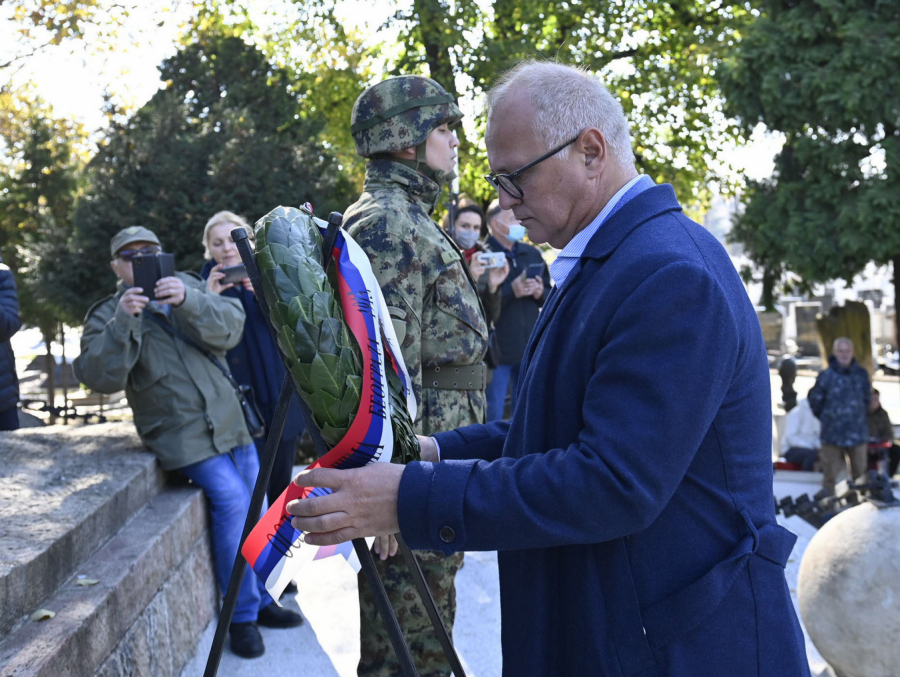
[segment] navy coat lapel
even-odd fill
[[[682,211],[670,184],[662,184],[646,190],[631,199],[600,227],[588,243],[581,258],[560,286],[553,289],[550,297],[544,305],[526,347],[520,372],[524,376],[541,336],[561,303],[562,297],[573,287],[586,259],[602,260],[610,256],[632,231],[644,223],[668,211]],[[520,377],[520,383],[525,380]]]

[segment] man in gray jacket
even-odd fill
[[[225,363],[225,352],[241,340],[245,315],[238,299],[207,293],[206,284],[194,275],[180,272],[157,281],[154,291],[156,301],[150,301],[146,290],[134,286],[133,257],[161,253],[160,243],[153,231],[134,225],[117,233],[111,241],[111,267],[118,279],[117,292],[93,305],[86,315],[81,342],[81,355],[73,362],[77,378],[94,391],[109,393],[125,390],[141,440],[158,457],[165,470],[177,470],[201,487],[209,498],[216,575],[223,595],[227,587],[260,464],[256,449],[246,427],[238,397],[223,373],[199,350],[165,329],[164,324],[183,334]],[[263,655],[264,646],[256,624],[272,627],[293,627],[303,622],[300,615],[277,606],[248,567],[243,580],[230,630],[232,651],[247,658]]]

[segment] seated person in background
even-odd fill
[[[797,405],[787,413],[785,420],[785,428],[780,440],[781,450],[781,455],[787,462],[800,464],[803,471],[812,471],[818,456],[818,451],[821,446],[819,438],[821,429],[820,422],[812,413],[808,400],[804,398],[798,401]]]
[[[204,490],[210,505],[214,571],[223,595],[227,588],[260,465],[255,446],[247,430],[238,397],[225,376],[203,353],[167,331],[162,324],[175,328],[223,361],[225,351],[237,345],[242,335],[244,313],[238,300],[207,292],[206,284],[193,274],[181,273],[159,279],[154,289],[156,300],[151,302],[145,289],[134,286],[133,256],[161,253],[159,238],[146,227],[132,226],[117,233],[111,240],[111,267],[118,279],[117,292],[94,304],[86,314],[81,342],[81,353],[72,363],[78,380],[94,391],[109,394],[124,389],[141,442],[156,455],[165,470],[178,471]],[[293,627],[303,622],[299,614],[277,606],[249,566],[242,581],[230,630],[232,650],[239,656],[250,658],[262,655],[265,649],[256,623],[269,627]]]
[[[891,441],[892,445],[889,450],[889,468],[888,475],[892,477],[896,473],[900,459],[900,447],[895,443],[894,430],[888,414],[882,407],[880,403],[880,392],[873,387],[868,409],[867,421],[870,438],[881,442]]]
[[[471,273],[477,284],[477,290],[481,299],[488,325],[492,325],[498,319],[500,311],[500,298],[499,289],[509,273],[509,263],[505,260],[502,267],[489,269],[475,254],[491,252],[479,239],[483,227],[484,215],[480,206],[465,196],[460,196],[456,218],[452,227],[449,222],[449,212],[444,215],[441,223],[443,228],[462,251]]]

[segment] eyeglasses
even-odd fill
[[[503,174],[498,174],[493,172],[483,177],[496,189],[502,189],[515,199],[521,199],[525,196],[522,188],[515,183],[514,179],[540,163],[558,153],[562,150],[576,141],[583,130],[581,130],[577,135],[568,141],[553,149],[544,155],[532,162],[511,173]]]
[[[161,253],[162,249],[160,246],[148,246],[140,249],[141,250],[129,249],[124,249],[117,252],[116,257],[121,259],[126,262],[131,261],[132,258],[138,255],[155,255]]]

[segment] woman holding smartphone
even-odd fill
[[[500,265],[491,263],[489,255],[490,251],[480,239],[484,229],[484,213],[479,205],[463,195],[459,201],[456,217],[452,228],[449,223],[449,213],[445,213],[441,223],[443,228],[462,251],[471,273],[477,284],[477,288],[482,301],[489,325],[496,321],[500,311],[499,288],[509,273],[509,264],[504,256]]]
[[[270,432],[280,388],[286,372],[281,356],[256,299],[252,285],[243,270],[241,257],[231,237],[231,230],[242,227],[253,237],[253,230],[243,218],[229,211],[220,211],[209,220],[204,229],[202,241],[207,261],[201,272],[210,292],[239,298],[246,315],[242,341],[227,353],[228,366],[238,384],[251,386],[266,426],[266,436]],[[295,395],[291,403],[267,489],[270,506],[290,483],[299,438],[304,429],[304,421]],[[267,440],[265,436],[255,441],[261,453]]]

